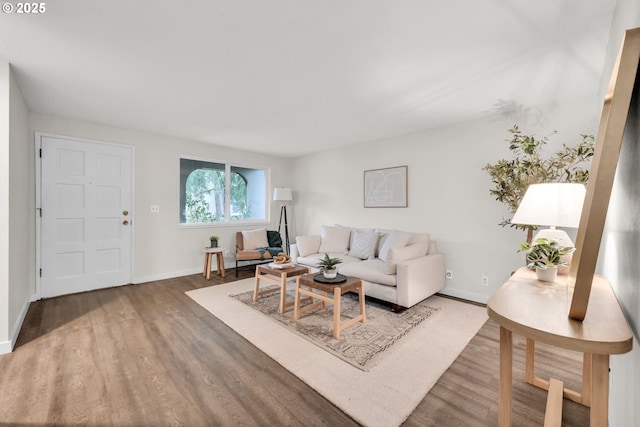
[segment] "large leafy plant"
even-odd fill
[[[502,159],[494,164],[488,164],[482,169],[487,171],[491,177],[493,185],[489,193],[508,207],[511,213],[515,213],[529,185],[538,183],[559,182],[581,183],[586,184],[588,180],[590,161],[594,154],[594,137],[590,135],[581,135],[581,140],[573,146],[563,144],[562,149],[556,152],[550,158],[544,158],[541,151],[548,142],[548,137],[537,138],[533,135],[525,135],[516,124],[509,130],[511,137],[505,141],[509,143],[509,149],[514,157],[510,159]],[[536,226],[530,226],[511,224],[510,219],[502,219],[501,226],[513,226],[523,229],[529,229],[529,235],[527,241],[531,241],[531,231]],[[552,135],[557,134],[555,130]]]

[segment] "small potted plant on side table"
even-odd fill
[[[324,258],[318,262],[317,267],[322,271],[325,278],[328,279],[334,279],[337,275],[337,270],[336,266],[343,261],[340,260],[342,259],[329,257],[329,256],[326,252]]]
[[[210,238],[210,242],[211,242],[210,246],[211,248],[215,248],[218,247],[218,236],[214,235],[211,235]]]
[[[519,251],[526,251],[527,267],[530,269],[535,269],[539,281],[551,282],[555,280],[557,276],[557,269],[558,265],[566,265],[567,263],[560,258],[572,252],[576,249],[573,247],[563,247],[559,246],[557,241],[544,238],[538,238],[532,243],[521,243]]]

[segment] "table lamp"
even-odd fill
[[[289,256],[289,238],[286,206],[286,202],[292,201],[292,192],[290,188],[280,187],[274,189],[273,200],[282,202],[281,206],[279,223],[278,230],[279,234],[281,229],[282,223],[284,217],[285,241],[285,253]]]
[[[534,236],[533,241],[539,238],[544,238],[556,240],[560,246],[574,247],[574,243],[565,231],[555,227],[578,228],[586,191],[584,184],[570,183],[543,183],[530,185],[521,201],[515,214],[511,221],[514,224],[544,226],[549,226],[549,229],[542,229]],[[568,268],[559,269],[560,274],[566,274]],[[570,261],[570,254],[566,260]]]

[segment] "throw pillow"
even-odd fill
[[[281,236],[279,232],[274,230],[267,230],[267,238],[269,247],[275,248],[280,247],[282,247],[283,243]]]
[[[390,232],[379,251],[378,257],[382,260],[386,262],[388,257],[389,251],[393,248],[406,246],[411,236],[411,233],[395,230]]]
[[[299,254],[302,258],[319,252],[320,242],[320,235],[315,235],[313,236],[296,236],[296,242]]]
[[[320,234],[321,241],[319,251],[321,253],[339,253],[348,254],[349,242],[351,232],[350,228],[342,227],[322,226]]]
[[[425,243],[417,243],[402,247],[395,247],[390,249],[387,259],[385,262],[385,272],[388,274],[396,274],[397,270],[397,264],[398,264],[411,259],[426,255],[428,247]]]
[[[242,231],[243,241],[243,246],[245,250],[250,250],[254,249],[267,247],[269,246],[267,237],[267,233],[265,228],[261,228],[253,230]]]
[[[378,239],[378,235],[374,229],[356,229],[351,232],[351,237],[349,255],[355,257],[362,259],[373,259],[375,256],[375,251]]]

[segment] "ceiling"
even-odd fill
[[[514,104],[529,106],[548,104],[598,93],[615,0],[584,1],[580,0],[402,0],[202,0],[180,1],[156,0],[58,0],[46,2],[46,12],[38,15],[0,13],[0,58],[10,62],[30,111],[88,121],[254,151],[297,156],[346,145],[380,139],[479,118]]]

